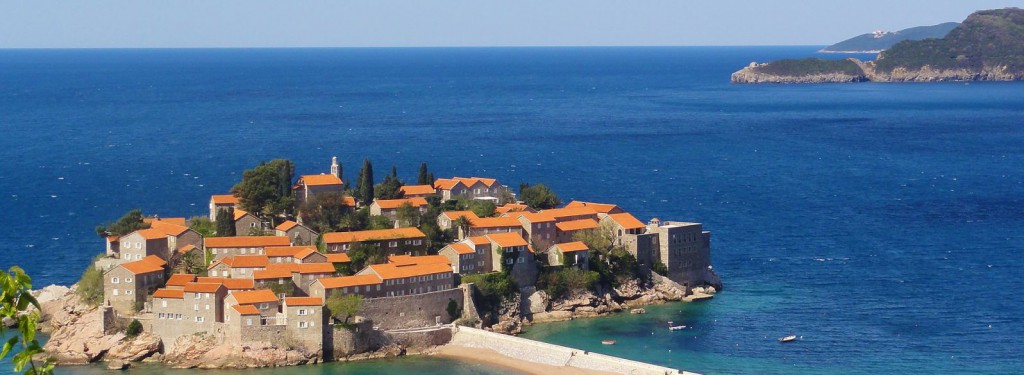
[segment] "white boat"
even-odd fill
[[[683,325],[674,325],[674,322],[670,321],[668,323],[668,327],[670,331],[678,331],[687,328],[687,326]]]
[[[782,337],[777,340],[781,343],[785,343],[794,341],[798,338],[797,337],[796,335],[791,335],[783,337]]]

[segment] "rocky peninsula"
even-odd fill
[[[840,83],[865,82],[936,82],[959,81],[1024,81],[1024,10],[1017,8],[977,11],[941,39],[908,40],[900,42],[879,54],[877,60],[865,62],[850,58],[841,60],[807,59],[789,59],[766,63],[753,63],[731,75],[732,83],[745,84],[772,83]]]

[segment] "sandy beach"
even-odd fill
[[[537,374],[544,375],[548,374],[571,375],[596,374],[615,374],[610,372],[586,370],[577,368],[562,366],[555,366],[529,362],[505,356],[493,350],[487,349],[467,347],[463,346],[450,344],[442,347],[437,350],[435,355],[463,360],[473,362],[477,362],[506,368],[521,372],[525,374]]]

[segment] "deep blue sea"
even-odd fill
[[[1024,362],[1024,83],[879,84],[738,86],[729,84],[729,74],[753,61],[812,55],[815,47],[724,48],[486,48],[230,50],[3,50],[0,60],[0,266],[21,265],[39,285],[74,282],[103,244],[92,228],[136,207],[161,216],[205,215],[210,194],[226,192],[245,169],[263,160],[285,157],[296,162],[300,173],[326,173],[331,156],[339,156],[350,179],[366,157],[382,172],[393,165],[409,181],[424,160],[437,176],[492,176],[513,187],[522,182],[545,182],[564,198],[616,203],[640,217],[703,222],[712,233],[713,263],[727,290],[707,303],[663,305],[642,316],[625,315],[535,326],[525,336],[708,374],[823,373],[1022,373]],[[255,372],[259,374],[370,373],[500,373],[481,366],[440,359],[417,359]],[[669,319],[694,328],[671,334],[662,327]],[[792,333],[803,339],[783,346],[774,339]],[[617,339],[618,346],[599,345],[605,338]]]

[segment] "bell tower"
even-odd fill
[[[338,161],[336,156],[333,156],[332,158],[330,174],[334,176],[340,178],[340,174]]]

